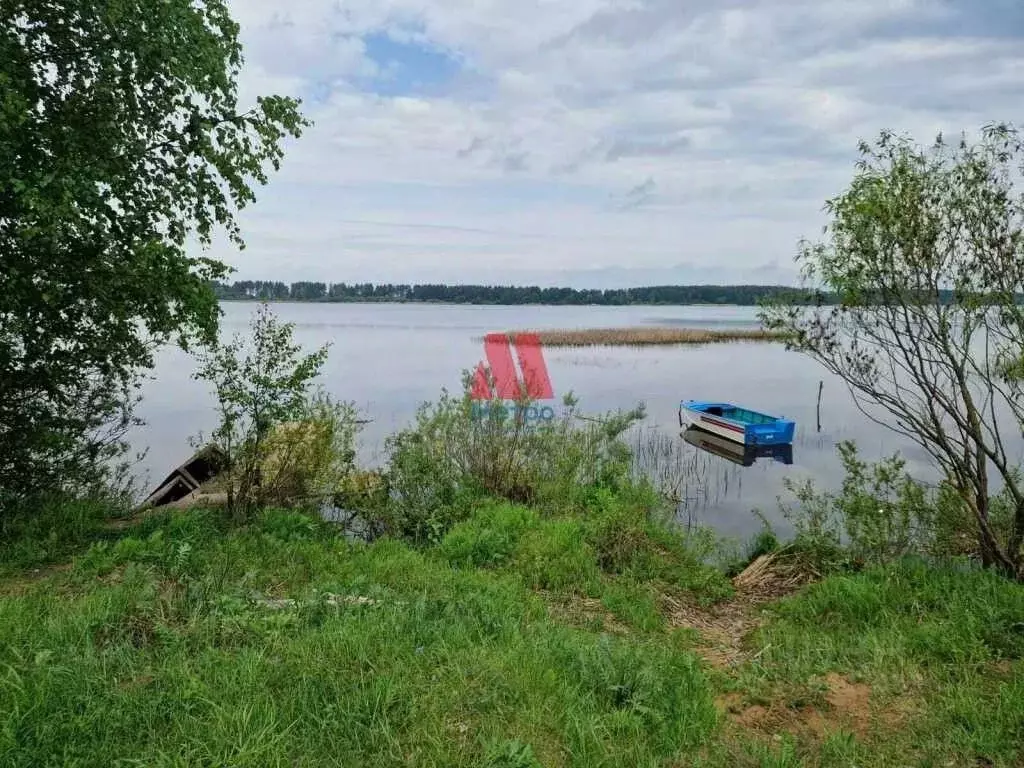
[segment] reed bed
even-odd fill
[[[710,454],[692,447],[679,436],[656,427],[637,426],[631,431],[630,442],[632,453],[632,472],[634,479],[647,479],[665,500],[674,505],[677,521],[690,528],[699,514],[717,504],[732,491],[742,491],[742,474],[740,468],[722,461]]]
[[[623,328],[542,330],[538,331],[512,331],[507,334],[511,338],[523,333],[530,333],[538,335],[542,345],[552,347],[617,346],[690,345],[732,342],[773,342],[782,340],[782,334],[761,329],[711,329],[655,327],[629,327]]]

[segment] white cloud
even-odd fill
[[[272,92],[310,95],[304,108],[316,125],[288,150],[284,167],[242,219],[249,247],[244,254],[218,251],[246,277],[341,280],[459,280],[488,264],[496,280],[511,281],[562,271],[569,276],[594,268],[673,269],[684,262],[729,277],[766,274],[764,264],[788,264],[798,238],[818,232],[823,200],[839,191],[852,172],[857,141],[884,128],[909,131],[925,142],[937,131],[972,130],[991,120],[1016,118],[1024,56],[1017,40],[994,36],[1000,20],[976,18],[977,5],[934,0],[694,0],[307,0],[289,5],[276,0],[237,0],[233,5],[247,48],[243,96]],[[426,44],[460,63],[456,78],[411,92],[371,92],[377,66],[363,38],[386,31],[396,41]],[[389,84],[401,91],[403,73],[391,72]]]

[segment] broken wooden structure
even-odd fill
[[[184,463],[172,471],[146,499],[140,507],[145,508],[167,506],[195,494],[206,483],[218,475],[224,468],[226,461],[224,453],[214,445],[208,445],[198,451]]]

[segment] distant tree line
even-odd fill
[[[298,282],[289,284],[278,281],[237,281],[233,283],[212,282],[217,299],[323,302],[395,302],[509,305],[535,304],[554,305],[673,305],[710,304],[754,306],[768,300],[800,305],[835,304],[836,296],[832,293],[774,285],[676,285],[615,289],[578,289],[563,287],[458,285],[434,284],[413,285],[397,284]],[[960,300],[951,290],[939,290],[936,298],[939,304],[947,305]],[[874,299],[861,297],[869,303],[885,302],[885,298],[880,295]],[[1024,295],[1017,294],[1015,303],[1024,304]]]
[[[461,285],[430,284],[416,285],[393,284],[300,282],[288,284],[272,281],[238,281],[231,284],[216,282],[213,287],[218,298],[225,300],[281,300],[337,302],[410,302],[507,305],[532,304],[565,305],[629,305],[634,304],[659,305],[711,304],[754,305],[767,298],[798,298],[805,302],[812,300],[806,292],[783,286],[749,285],[677,285],[616,289],[578,289],[563,287]]]

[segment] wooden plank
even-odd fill
[[[200,484],[189,472],[186,467],[188,465],[184,465],[177,470],[177,473],[190,485],[192,490],[197,489]]]

